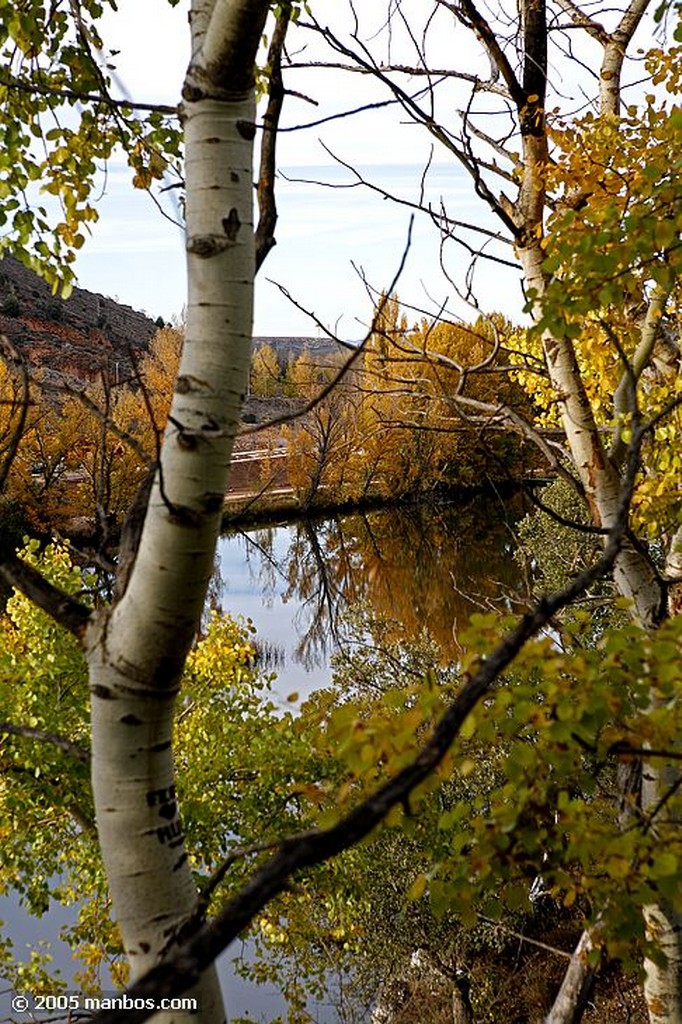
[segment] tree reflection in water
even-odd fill
[[[508,610],[520,601],[521,570],[514,558],[516,543],[514,526],[524,511],[521,499],[500,499],[489,494],[458,503],[420,504],[328,518],[302,520],[292,526],[263,529],[244,534],[245,552],[254,581],[266,601],[281,600],[296,607],[293,621],[297,636],[294,657],[308,671],[327,662],[332,652],[355,638],[345,636],[345,611],[359,608],[373,620],[383,621],[387,640],[412,639],[426,630],[438,644],[444,662],[458,653],[457,633],[475,610]]]

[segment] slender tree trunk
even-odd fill
[[[592,931],[584,931],[575,949],[559,990],[549,1014],[545,1017],[545,1024],[579,1024],[585,1010],[587,999],[594,983],[594,972],[588,964],[587,956],[594,947]]]
[[[621,494],[621,477],[616,464],[604,449],[571,340],[546,334],[543,338],[545,364],[560,408],[566,440],[595,524],[607,530],[615,523]],[[520,231],[517,249],[524,273],[527,293],[533,296],[538,310],[547,285],[543,265],[544,170],[547,152],[545,131],[539,107],[534,120],[525,107],[520,113],[524,152],[524,171],[514,214]],[[668,958],[667,966],[646,960],[644,992],[652,1024],[682,1024],[682,916],[666,904],[645,908],[646,929]],[[652,560],[644,548],[625,542],[614,564],[614,580],[620,593],[632,602],[632,616],[646,628],[655,628],[667,614],[666,594]],[[646,8],[648,0],[632,0],[615,34],[603,38],[604,54],[600,84],[601,116],[615,116],[619,110],[621,69],[626,48]],[[552,1011],[547,1019],[548,1024],[573,1024],[582,1017],[583,996],[593,974],[585,958],[594,938],[587,931],[580,941]],[[546,50],[538,40],[546,32],[539,0],[528,0],[524,8],[524,38],[527,75],[534,76],[532,93],[544,107],[544,73]],[[656,806],[664,789],[664,775],[647,765],[647,781],[642,790],[642,810]],[[632,367],[636,382],[653,348],[655,333],[647,321],[636,357],[643,364]],[[628,381],[615,397],[616,410],[623,404]],[[587,20],[586,28],[594,34],[604,30]],[[582,16],[569,0],[564,0],[579,20]],[[662,296],[656,294],[651,302],[660,304]]]
[[[562,413],[563,426],[576,470],[582,483],[595,525],[608,529],[615,521],[620,495],[620,476],[604,449],[585,390],[572,345],[569,340],[547,336],[544,340],[545,360]],[[682,1024],[682,915],[667,903],[645,908],[644,914],[647,932],[667,958],[667,966],[647,958],[645,964],[644,994],[651,1024]],[[654,629],[667,614],[666,594],[654,565],[646,551],[626,541],[614,564],[614,580],[620,593],[632,602],[632,616],[647,629]],[[589,970],[583,956],[575,955],[570,972],[570,986],[561,990],[558,1004],[547,1019],[547,1024],[566,1024],[576,1019],[566,1013],[572,1001],[588,978]],[[666,772],[647,765],[645,772],[646,782],[642,789],[642,808],[644,812],[656,806],[671,780]],[[540,298],[545,285],[535,272],[532,278],[535,294]],[[539,264],[539,259],[526,256],[531,274]]]
[[[159,962],[196,909],[197,895],[187,858],[175,786],[171,744],[173,709],[186,656],[200,621],[221,519],[230,455],[248,375],[251,339],[254,256],[252,221],[252,142],[254,135],[253,65],[268,6],[262,0],[195,0],[192,10],[193,55],[184,90],[186,153],[188,304],[186,339],[160,462],[134,564],[126,589],[115,606],[94,616],[86,640],[92,700],[92,776],[98,830],[113,906],[134,978]],[[167,1019],[219,1024],[225,1017],[216,974],[212,967],[190,993],[199,1000],[199,1013],[172,1013]]]

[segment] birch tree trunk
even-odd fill
[[[254,255],[252,220],[252,144],[255,132],[253,68],[267,10],[264,0],[194,0],[192,7],[193,55],[185,84],[183,109],[186,143],[186,236],[188,287],[186,339],[160,461],[135,560],[125,591],[113,608],[99,612],[89,626],[86,638],[92,700],[92,778],[98,830],[115,913],[134,979],[159,962],[196,909],[197,895],[187,858],[175,786],[172,752],[173,709],[185,658],[197,630],[212,569],[232,447],[247,379],[251,346]],[[210,969],[190,993],[199,1000],[199,1015],[173,1012],[165,1019],[221,1022],[225,1016],[215,969]]]
[[[545,362],[562,413],[562,424],[574,464],[585,493],[594,524],[607,530],[615,523],[620,493],[620,475],[605,451],[570,340],[547,335],[543,339]],[[666,966],[649,958],[645,961],[644,994],[651,1024],[682,1024],[682,915],[668,904],[662,903],[644,910],[647,933],[667,958]],[[667,614],[666,594],[662,581],[645,549],[625,540],[614,564],[614,580],[620,593],[631,602],[633,617],[646,628],[654,629]],[[589,936],[584,936],[574,956],[569,973],[546,1024],[572,1024],[580,992],[588,979],[589,969],[583,951],[589,947]],[[656,806],[671,780],[666,774],[648,764],[641,802],[643,812]],[[540,271],[542,251],[534,246],[520,253],[527,284],[541,300],[545,284]],[[659,301],[655,294],[651,302]]]
[[[524,7],[524,92],[532,92],[537,109],[534,118],[531,104],[519,111],[523,145],[523,175],[513,215],[520,231],[516,249],[522,265],[527,293],[534,297],[534,310],[539,312],[546,287],[543,245],[545,199],[544,176],[548,150],[544,116],[546,85],[546,20],[542,0],[526,0]],[[595,525],[608,531],[615,522],[621,494],[621,478],[617,462],[605,449],[570,338],[545,333],[543,340],[544,360],[561,414],[565,437]],[[644,910],[647,932],[667,957],[667,966],[647,958],[645,965],[644,994],[651,1024],[682,1024],[682,915],[664,903]],[[633,617],[646,628],[654,629],[667,614],[667,596],[662,580],[645,548],[625,539],[614,565],[614,581],[620,593],[631,602]],[[575,8],[572,0],[562,0],[561,6],[605,46],[600,77],[600,116],[617,117],[620,105],[620,77],[626,49],[646,9],[648,0],[632,0],[615,32],[610,35]],[[581,997],[591,974],[585,956],[593,941],[587,932],[579,943],[547,1024],[572,1024],[582,1016]],[[663,297],[654,291],[636,357],[645,365],[651,355]],[[642,811],[657,806],[666,785],[666,774],[648,765],[642,792]],[[632,365],[613,401],[616,413],[625,402],[623,392],[638,381],[643,366]]]

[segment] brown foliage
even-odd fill
[[[149,462],[155,458],[159,437],[168,413],[170,386],[177,368],[183,338],[172,328],[160,328],[139,366],[136,377],[115,385],[102,381],[87,385],[81,392],[50,384],[36,374],[31,381],[27,414],[20,443],[6,480],[5,497],[20,506],[30,528],[42,533],[103,533],[120,523]],[[0,365],[0,446],[4,451],[10,442],[17,415],[18,389],[14,375]]]
[[[354,368],[302,420],[286,430],[289,447],[289,481],[305,506],[332,496],[337,500],[360,500],[366,497],[386,497],[431,490],[441,485],[470,486],[480,484],[486,478],[505,479],[532,464],[528,446],[511,431],[507,409],[526,411],[530,402],[511,378],[500,357],[497,325],[490,322],[469,326],[425,321],[409,329],[395,299],[388,300],[382,317]],[[289,384],[295,396],[309,401],[328,387],[337,367],[319,365],[306,353],[289,370]]]

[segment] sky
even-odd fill
[[[373,300],[392,283],[407,244],[411,210],[359,185],[356,173],[408,202],[417,200],[430,151],[429,134],[392,106],[300,130],[301,124],[387,98],[385,91],[366,77],[319,69],[289,71],[284,84],[299,95],[287,96],[278,147],[279,157],[277,243],[257,277],[254,334],[316,336],[326,329],[349,341],[362,338],[371,319]],[[168,219],[163,217],[147,194],[132,189],[124,158],[111,161],[99,207],[100,220],[75,264],[81,287],[103,293],[157,318],[181,317],[185,299],[183,239],[171,191],[165,197]],[[172,8],[167,0],[118,0],[118,12],[106,15],[102,33],[107,47],[118,50],[118,93],[140,100],[177,104],[188,58],[187,0]],[[397,292],[402,302],[415,308],[412,320],[443,307],[450,315],[472,321],[478,310],[458,299],[470,260],[464,248],[452,243],[441,252],[438,235],[423,217],[416,220]],[[443,203],[450,217],[498,230],[499,224],[474,192],[471,180],[453,157],[445,157],[437,151],[425,184],[425,196],[438,209]],[[583,34],[574,33],[571,42],[581,62],[558,62],[550,76],[558,91],[551,101],[572,112],[586,108],[586,92],[594,91],[594,80],[582,69],[589,63],[598,67],[599,47]],[[514,320],[522,319],[523,300],[517,271],[484,259],[477,262],[472,290],[484,311],[499,310]],[[430,67],[453,67],[487,76],[487,62],[445,9],[444,19],[428,37],[428,58]],[[364,36],[374,48],[384,45],[387,60],[414,61],[414,48],[397,22],[389,43],[381,44],[385,5],[375,0],[361,8]],[[469,90],[453,84],[435,115],[457,125],[456,111],[468,102]],[[297,30],[289,35],[290,57],[303,61],[321,57],[308,33]],[[323,0],[316,8],[327,24],[348,15],[348,0]],[[401,0],[400,11],[424,19],[424,0]],[[295,303],[287,299],[280,288],[288,290]],[[502,253],[513,261],[510,247]]]
[[[363,336],[372,314],[372,301],[394,278],[407,244],[411,211],[357,185],[353,173],[334,161],[323,144],[367,178],[395,191],[408,200],[416,199],[429,148],[423,131],[404,125],[396,127],[394,113],[374,111],[309,130],[284,132],[280,140],[277,246],[267,258],[256,283],[255,335],[318,335],[326,327],[349,341]],[[129,171],[122,157],[109,165],[104,193],[98,204],[100,218],[77,261],[78,284],[165,319],[181,316],[185,298],[183,237],[180,229],[161,216],[149,196],[131,188]],[[188,58],[187,2],[174,9],[164,0],[119,0],[117,13],[107,16],[103,33],[107,46],[121,51],[118,60],[118,88],[134,99],[176,104]],[[477,314],[455,299],[453,286],[438,273],[439,249],[437,234],[422,221],[415,224],[404,271],[398,286],[399,296],[422,310],[444,304],[466,318]],[[319,107],[294,96],[285,105],[285,126],[353,107],[384,96],[359,76],[307,71],[289,79],[294,87],[317,100]],[[436,205],[444,200],[451,216],[465,220],[480,219],[481,204],[473,198],[469,177],[454,162],[433,164],[429,196]],[[485,295],[487,308],[500,308],[512,316],[522,307],[517,275],[492,265],[478,271],[478,293]],[[462,251],[449,257],[452,271],[461,275],[466,265]],[[317,319],[307,316],[282,294],[278,284]],[[177,210],[167,204],[168,215],[177,219]],[[491,215],[487,215],[488,226],[497,228]],[[339,0],[329,0],[328,6],[339,8]],[[327,187],[306,183],[325,180]]]

